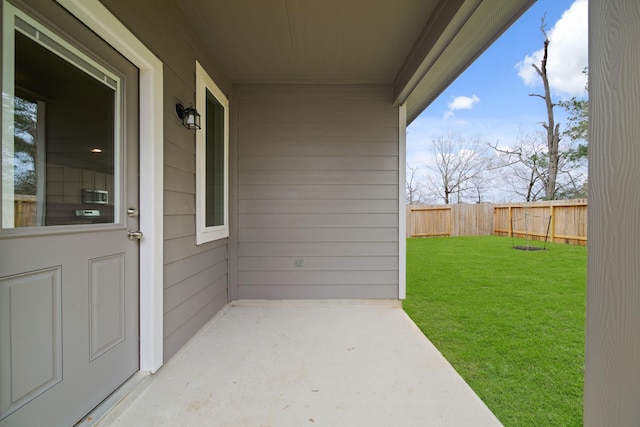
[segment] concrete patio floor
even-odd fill
[[[404,312],[399,301],[242,301],[229,304],[208,323],[184,348],[155,374],[149,377],[100,422],[98,426],[312,426],[501,426],[496,418]]]

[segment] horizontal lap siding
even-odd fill
[[[237,154],[237,297],[242,298],[398,298],[398,110],[391,105],[388,87],[375,86],[292,86],[240,86],[235,91]]]
[[[199,61],[227,94],[229,87],[206,54],[207,50],[196,37],[184,19],[181,10],[175,2],[103,0],[106,6],[146,44],[163,63],[164,105],[164,145],[164,304],[163,311],[164,359],[168,361],[227,301],[228,273],[228,245],[226,239],[197,246],[195,242],[195,133],[182,127],[175,113],[176,102],[186,104],[195,103],[195,59]]]
[[[164,289],[164,350],[166,355],[171,356],[207,322],[227,301],[227,266],[228,252],[226,239],[201,245],[195,245],[195,150],[194,133],[185,129],[165,113],[165,160],[164,177],[165,181],[164,202],[164,260],[165,266]],[[194,90],[190,85],[165,70],[165,93],[181,93]],[[186,95],[180,95],[180,99],[190,99],[194,96],[190,93]]]

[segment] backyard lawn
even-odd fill
[[[417,238],[407,240],[407,297],[403,308],[505,426],[582,426],[585,310],[586,298],[586,247],[547,243],[545,251],[525,251],[512,249],[513,241],[509,238],[485,236],[481,237]],[[535,242],[531,245],[542,246],[542,242]],[[525,244],[521,239],[516,245]]]

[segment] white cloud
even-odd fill
[[[448,105],[449,109],[452,110],[467,109],[471,109],[474,104],[481,100],[475,95],[470,97],[464,96],[458,96],[453,99]]]
[[[548,50],[547,73],[551,89],[557,94],[564,96],[579,96],[585,93],[586,76],[582,72],[588,64],[588,0],[576,0],[570,7],[547,33],[550,43]],[[543,55],[543,48],[530,54],[526,55],[524,59],[515,66],[519,75],[527,86],[536,87],[541,86],[541,79],[530,64],[534,63],[539,66]]]
[[[455,115],[453,111],[464,109],[468,110],[472,108],[474,104],[481,100],[475,95],[470,96],[472,97],[464,96],[460,96],[454,97],[452,101],[448,105],[448,110],[445,114],[445,119],[451,118]]]

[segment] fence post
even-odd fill
[[[551,220],[550,231],[550,240],[551,242],[555,242],[555,223],[554,206],[552,203],[550,206],[550,216]]]

